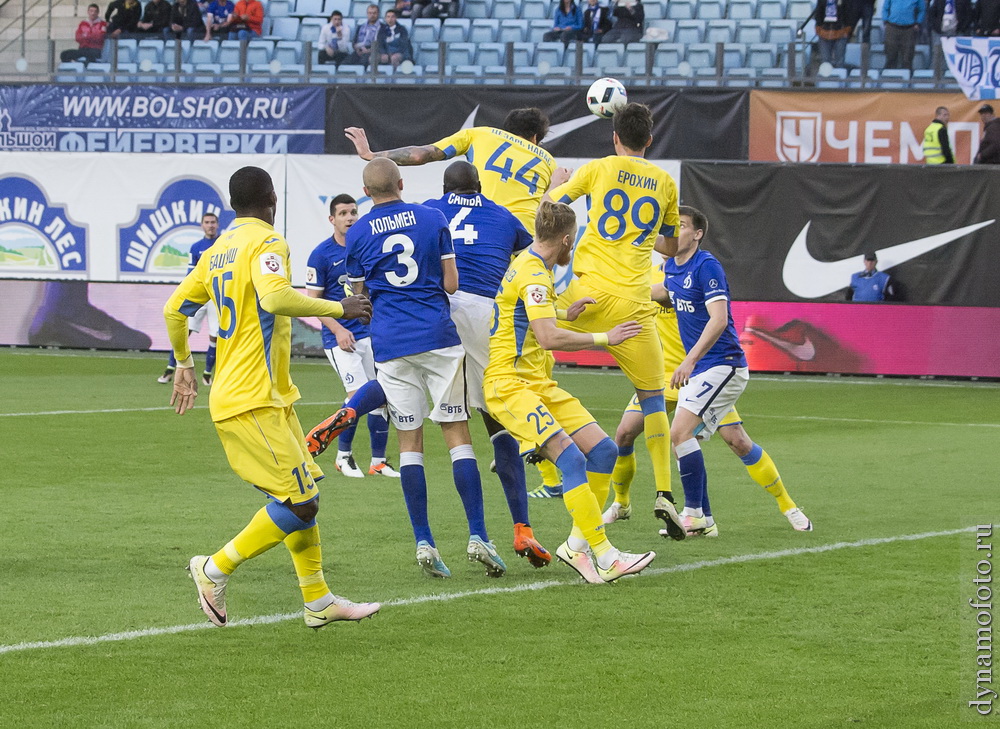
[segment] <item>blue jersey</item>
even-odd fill
[[[686,351],[690,351],[701,336],[710,318],[706,304],[721,299],[726,300],[728,320],[726,328],[715,343],[695,365],[692,374],[697,374],[716,366],[747,367],[747,362],[736,332],[732,315],[727,281],[721,265],[714,255],[699,249],[685,264],[678,266],[674,258],[668,258],[664,266],[665,278],[664,282],[677,315],[677,320],[682,342]]]
[[[189,254],[188,273],[194,270],[203,253],[211,247],[216,242],[217,238],[213,239],[204,238],[192,245]]]
[[[307,263],[306,289],[322,292],[321,298],[332,301],[339,301],[346,296],[350,296],[352,292],[347,280],[346,260],[347,256],[346,247],[339,245],[332,237],[320,243],[311,253]],[[353,333],[356,340],[367,338],[370,334],[369,327],[358,319],[337,319],[338,323]],[[324,325],[322,329],[323,346],[327,349],[338,347],[336,336]]]
[[[877,302],[884,301],[890,277],[886,272],[875,271],[870,274],[863,271],[852,275],[851,282],[852,295],[851,300],[855,302]]]
[[[443,285],[442,260],[455,257],[452,241],[447,222],[440,211],[417,204],[395,201],[376,205],[347,232],[347,274],[351,283],[365,281],[373,306],[371,335],[375,361],[380,362],[457,345],[460,340],[450,316],[450,304]]]
[[[494,203],[480,193],[465,195],[449,193],[441,198],[427,201],[424,205],[441,210],[448,222],[455,249],[457,266],[459,273],[459,289],[465,292],[493,299],[508,268],[513,254],[526,248],[532,243],[532,236],[518,219],[506,209]]]

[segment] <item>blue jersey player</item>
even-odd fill
[[[687,355],[673,373],[669,386],[679,389],[676,412],[670,430],[671,440],[678,462],[685,498],[681,521],[688,534],[714,535],[717,531],[708,500],[706,469],[699,441],[708,439],[733,407],[746,386],[749,376],[746,358],[740,345],[731,314],[729,289],[722,266],[713,255],[699,248],[708,221],[701,212],[683,205],[679,208],[680,224],[677,254],[665,262],[663,285],[653,286],[653,300],[670,302],[676,312],[679,331]]]
[[[346,269],[346,233],[358,218],[357,202],[350,195],[341,194],[331,198],[329,219],[333,227],[333,235],[319,244],[311,253],[307,265],[307,295],[337,302],[350,293]],[[322,318],[323,351],[340,377],[348,399],[365,383],[375,379],[375,366],[368,324],[358,319],[342,319]],[[379,408],[368,414],[368,425],[371,447],[371,461],[367,474],[372,475],[398,478],[399,474],[386,462],[386,449],[388,437],[388,423],[385,408]],[[342,475],[354,478],[364,478],[365,472],[356,465],[352,449],[356,426],[352,426],[340,434],[335,466]]]
[[[207,317],[209,324],[209,345],[206,355],[203,383],[207,386],[211,384],[216,357],[218,330],[219,332],[218,314],[213,302],[209,301],[188,319],[189,332],[199,332]],[[193,244],[189,252],[188,273],[194,270],[203,253],[214,244],[219,234],[219,219],[214,213],[206,213],[202,216],[201,225],[204,235],[203,239]],[[167,370],[156,380],[163,385],[172,382],[176,366],[176,360],[171,349]]]
[[[480,476],[470,438],[464,369],[465,353],[450,314],[448,295],[458,289],[459,276],[448,222],[439,210],[401,201],[403,185],[398,166],[386,158],[377,158],[366,165],[363,175],[365,193],[373,199],[374,207],[347,232],[347,274],[355,291],[368,290],[373,306],[371,334],[378,379],[398,433],[402,486],[417,545],[416,558],[425,572],[436,577],[451,576],[436,547],[427,518],[427,493],[423,462],[423,421],[427,416],[440,425],[451,456],[455,484],[464,505],[471,535],[466,550],[469,559],[483,563],[489,576],[501,577],[507,569],[486,533]]]
[[[490,339],[489,332],[495,297],[510,264],[512,255],[530,246],[533,238],[522,223],[509,211],[483,196],[477,167],[465,161],[456,161],[446,169],[443,181],[443,197],[423,203],[441,211],[448,222],[454,246],[459,277],[459,290],[449,296],[452,317],[466,353],[466,379],[470,406],[480,410],[493,445],[496,467],[514,523],[514,550],[536,567],[543,567],[551,562],[551,555],[534,537],[528,516],[525,472],[516,440],[486,412],[482,385],[484,372],[489,360]]]

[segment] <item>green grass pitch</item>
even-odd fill
[[[184,566],[191,555],[215,551],[244,525],[263,499],[230,472],[202,398],[196,411],[180,419],[165,407],[169,388],[156,383],[163,357],[5,350],[0,355],[4,400],[0,408],[4,507],[0,559],[0,727],[847,727],[947,727],[971,717],[964,617],[971,592],[962,582],[974,563],[973,535],[966,533],[879,542],[883,538],[956,530],[996,517],[1000,386],[991,384],[792,377],[754,377],[739,406],[749,433],[772,454],[792,495],[816,524],[814,533],[795,533],[721,440],[704,446],[720,539],[669,542],[656,535],[651,469],[641,446],[632,520],[610,528],[612,539],[624,549],[658,551],[650,572],[610,586],[583,586],[563,564],[536,571],[512,554],[510,520],[481,426],[474,422],[491,535],[509,565],[506,577],[492,581],[464,558],[465,525],[441,436],[427,430],[431,524],[453,579],[432,581],[419,573],[398,481],[342,478],[326,456],[320,517],[328,582],[345,597],[388,603],[374,620],[311,631],[302,625],[300,597],[289,557],[282,546],[245,565],[229,585],[230,619],[249,623],[207,630]],[[612,434],[630,390],[618,373],[558,369],[557,376]],[[304,397],[297,410],[305,428],[325,416],[343,393],[326,363],[297,360],[292,373]],[[562,500],[530,500],[536,536],[553,551],[570,527]],[[188,626],[93,644],[52,645],[59,640]],[[355,446],[360,462],[368,462],[367,430],[362,425]]]

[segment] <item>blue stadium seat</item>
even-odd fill
[[[441,22],[434,19],[417,19],[413,21],[413,26],[410,35],[410,40],[412,44],[437,41],[439,32],[441,27]]]
[[[817,76],[816,83],[816,88],[842,88],[845,86],[847,77],[847,70],[843,68],[833,68],[827,76]]]
[[[333,11],[338,10],[346,17],[351,17],[352,4],[351,0],[326,0],[324,7],[324,16],[329,17]],[[365,17],[363,13],[361,17]]]
[[[501,66],[494,65],[483,67],[483,77],[482,82],[487,85],[496,85],[501,86],[507,84],[506,78],[507,70],[505,66]]]
[[[915,47],[913,66],[914,70],[931,68],[932,64],[932,54],[931,47],[922,44]]]
[[[295,6],[295,10],[288,14],[300,17],[322,17],[324,14],[324,0],[296,0]]]
[[[567,45],[563,61],[565,65],[575,67],[578,48],[583,53],[582,64],[584,70],[593,66],[594,44],[581,41],[577,42],[575,41]]]
[[[138,42],[135,59],[138,64],[148,60],[154,63],[162,63],[163,59],[163,54],[164,40],[144,39]]]
[[[728,5],[726,17],[732,19],[742,20],[754,18],[755,14],[755,5],[753,0],[730,0]]]
[[[439,42],[454,43],[464,43],[468,40],[471,21],[467,18],[448,18],[443,21],[438,38]],[[456,65],[467,65],[465,64],[453,64]]]
[[[750,68],[731,68],[726,70],[724,80],[726,86],[746,88],[754,86],[756,77],[756,69]]]
[[[691,44],[686,48],[685,60],[695,69],[710,67],[714,68],[715,62],[715,44]]]
[[[457,65],[453,67],[451,76],[454,82],[459,83],[477,83],[483,78],[483,68],[478,65]]]
[[[492,17],[499,19],[509,19],[520,18],[520,0],[495,0],[492,9]]]
[[[274,49],[274,44],[272,41],[260,40],[252,40],[248,42],[247,53],[247,64],[252,65],[269,63],[273,55]]]
[[[327,21],[320,18],[301,18],[299,28],[298,40],[309,41],[316,43],[319,38],[321,28]]]
[[[362,20],[366,18],[367,6],[372,3],[372,0],[352,0],[349,13],[345,15],[356,20]],[[355,23],[355,28],[357,27],[357,23]]]
[[[758,0],[756,11],[756,17],[760,19],[784,19],[784,7],[781,0]]]
[[[775,19],[768,22],[768,29],[767,42],[779,44],[786,44],[794,42],[797,25],[794,20]]]
[[[515,85],[524,85],[537,86],[539,76],[536,68],[532,66],[515,66],[514,70],[515,76],[513,83]]]
[[[137,39],[118,39],[118,62],[136,62]],[[111,58],[110,47],[111,49],[111,42],[105,44],[102,55],[102,60],[110,62]]]
[[[861,64],[861,43],[848,43],[845,52],[845,65],[849,67],[859,67]]]
[[[480,43],[489,43],[496,42],[499,34],[499,21],[495,19],[475,19],[472,22],[468,38],[469,42]]]
[[[528,22],[518,19],[500,20],[500,28],[498,38],[498,42],[523,42],[527,40],[529,26]]]
[[[313,64],[311,74],[308,80],[310,83],[327,84],[335,84],[338,79],[338,70],[336,66],[332,64],[325,64],[321,65]]]
[[[302,44],[296,41],[280,41],[276,43],[273,58],[281,62],[284,67],[303,63],[303,51]]]
[[[725,8],[721,0],[700,0],[696,5],[696,17],[700,19],[720,19],[724,17],[725,13]]]
[[[644,10],[645,18],[647,27],[649,27],[649,21],[665,18],[665,9],[667,4],[666,0],[644,0],[642,3]]]
[[[273,18],[279,18],[288,17],[291,12],[291,3],[287,0],[269,0],[265,14]]]
[[[219,50],[216,59],[216,63],[223,65],[238,65],[240,62],[240,41],[235,41],[224,40],[219,43]]]
[[[671,0],[667,5],[667,17],[671,19],[678,20],[690,19],[694,18],[694,7],[691,0]]]
[[[847,88],[861,88],[862,75],[860,69],[857,68],[849,70]],[[865,81],[865,88],[874,88],[879,77],[879,72],[874,69],[869,69]]]
[[[192,41],[183,41],[169,40],[164,42],[162,61],[168,70],[175,68],[176,50],[179,45],[181,51],[181,63],[186,63],[192,47]]]
[[[884,89],[898,89],[907,88],[911,77],[911,73],[909,69],[883,69],[879,75],[879,86]]]
[[[629,80],[634,73],[631,67],[625,66],[606,66],[601,69],[603,75],[609,77],[622,80]]]
[[[538,66],[544,62],[549,68],[563,65],[564,47],[562,43],[558,42],[544,42],[539,44],[536,49],[533,61],[534,65]]]
[[[430,83],[436,83],[440,81],[444,83],[449,83],[453,68],[448,65],[442,66],[439,73],[439,68],[436,64],[425,65],[423,71],[425,82]]]
[[[415,57],[414,62],[425,66],[431,64],[437,65],[439,58],[439,43],[435,42],[422,42],[414,45]]]
[[[467,66],[472,65],[476,52],[475,44],[461,42],[463,43],[449,43],[446,47],[446,64],[453,66]]]
[[[736,21],[732,20],[721,19],[708,21],[704,39],[705,42],[722,43],[730,43],[734,41],[736,30]]]
[[[642,43],[631,43],[626,46],[624,64],[633,69],[640,69],[640,73],[645,73],[647,54],[647,48],[655,48],[652,44]]]
[[[133,63],[124,63],[119,61],[116,68],[119,80],[123,80],[132,81],[131,76],[135,74],[138,69],[137,64]],[[123,74],[128,74],[128,77],[123,76]]]
[[[881,20],[876,18],[873,18],[870,40],[870,43],[874,44],[879,43],[884,43],[884,27]]]
[[[208,64],[215,63],[218,50],[218,42],[212,41],[194,41],[188,57],[188,62],[192,64]]]
[[[763,69],[758,71],[758,82],[760,87],[765,88],[783,88],[788,86],[788,73],[786,68],[772,68],[770,69]]]
[[[271,35],[279,39],[295,41],[298,37],[300,26],[300,22],[297,18],[289,17],[279,17],[274,19],[271,31]],[[318,34],[317,37],[314,41],[318,41]]]
[[[624,44],[616,43],[600,43],[595,51],[593,65],[600,69],[607,67],[615,67],[624,65],[624,52],[625,48]]]
[[[870,47],[869,66],[870,68],[881,69],[885,68],[886,60],[886,55],[884,45],[873,45]]]
[[[573,83],[572,76],[573,71],[570,67],[561,66],[550,68],[547,73],[539,75],[543,76],[545,85],[550,86],[568,85]]]
[[[549,10],[549,4],[543,0],[524,0],[520,13],[520,17],[531,20],[536,19],[547,19],[553,15]]]
[[[514,43],[512,47],[513,61],[513,66],[518,67],[522,67],[533,66],[533,60],[536,44],[527,42],[521,43]]]
[[[723,44],[723,65],[724,69],[741,68],[745,67],[746,46],[744,44],[732,43]]]
[[[716,87],[721,85],[721,79],[717,77],[714,67],[702,67],[695,69],[695,78],[694,85],[698,87]]]
[[[498,43],[478,43],[475,63],[483,67],[492,66],[503,66],[506,52],[506,45]]]
[[[662,43],[657,46],[654,58],[654,66],[659,68],[676,69],[680,62],[684,60],[684,54],[685,50],[683,45],[678,43]]]
[[[462,12],[463,16],[472,19],[485,19],[492,18],[491,11],[491,0],[465,0]]]
[[[552,29],[552,21],[544,19],[535,19],[533,20],[528,20],[528,32],[527,37],[530,42],[538,43],[543,42],[545,33]]]
[[[786,9],[786,18],[793,19],[800,22],[804,20],[812,14],[815,10],[815,3],[808,0],[789,0]]]
[[[775,44],[761,43],[756,43],[748,46],[746,58],[746,65],[756,69],[766,69],[775,67],[777,63],[778,49]]]
[[[767,29],[767,21],[745,19],[747,20],[741,20],[737,26],[735,40],[748,45],[751,44],[765,42]]]
[[[931,69],[918,69],[913,71],[911,78],[911,88],[924,90],[933,89],[937,86],[934,77],[934,71]]]
[[[705,26],[705,22],[698,20],[678,20],[673,38],[674,42],[685,44],[700,43],[704,41]]]

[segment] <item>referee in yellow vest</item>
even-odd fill
[[[954,164],[954,159],[949,140],[947,124],[951,116],[947,107],[941,106],[936,109],[934,121],[925,129],[922,147],[926,165]]]

